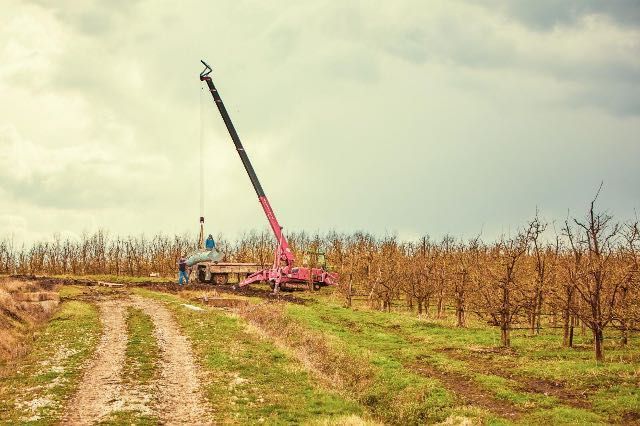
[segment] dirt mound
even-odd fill
[[[8,278],[2,278],[0,282],[0,364],[26,353],[27,347],[26,338],[37,326],[45,321],[53,314],[59,303],[58,293],[53,292],[54,286],[48,285],[43,285],[36,281],[25,281]]]
[[[155,282],[151,283],[141,283],[145,286],[152,290],[171,293],[172,294],[178,294],[184,291],[201,291],[205,292],[214,291],[218,293],[227,294],[239,295],[247,297],[256,297],[267,300],[276,301],[282,301],[299,304],[306,304],[310,301],[298,297],[290,293],[282,292],[275,294],[271,291],[267,289],[250,287],[251,286],[233,288],[233,286],[215,286],[208,284],[195,283],[184,286],[179,286],[173,282],[165,283],[160,283]],[[135,285],[138,286],[137,282]]]

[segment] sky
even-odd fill
[[[200,144],[204,162],[204,211],[208,232],[234,237],[253,229],[266,229],[267,222],[215,105],[199,80],[202,58],[213,67],[212,76],[284,231],[341,232],[364,231],[410,239],[422,235],[496,238],[525,224],[539,210],[544,220],[561,222],[569,215],[582,217],[602,181],[599,206],[621,220],[634,219],[640,206],[640,3],[635,0],[321,1],[155,1],[112,0],[100,2],[4,0],[0,16],[0,237],[24,243],[104,229],[115,235],[197,234],[200,211]]]

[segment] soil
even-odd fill
[[[522,409],[506,401],[492,397],[489,393],[481,389],[475,384],[471,378],[458,374],[450,372],[443,372],[426,363],[416,363],[406,366],[411,370],[426,377],[434,378],[440,381],[447,388],[452,391],[465,403],[483,408],[499,416],[513,420],[519,418],[524,412]]]
[[[118,300],[109,300],[98,303],[103,328],[102,335],[94,356],[84,374],[76,394],[68,405],[69,409],[62,423],[69,424],[90,424],[107,416],[110,412],[115,411],[114,403],[118,403],[122,392],[122,371],[125,360],[125,351],[127,343],[127,334],[125,318],[125,307]]]
[[[516,381],[524,391],[543,394],[549,396],[555,397],[564,404],[577,408],[590,409],[592,408],[588,393],[571,389],[563,382],[531,377],[516,373],[511,370],[516,367],[515,363],[503,362],[498,362],[492,359],[491,353],[487,352],[487,356],[483,356],[478,353],[466,354],[457,350],[445,350],[448,357],[467,362],[474,365],[474,371],[497,376]],[[482,362],[478,362],[480,357]]]
[[[235,294],[250,297],[258,297],[266,300],[283,301],[298,304],[306,304],[311,302],[309,300],[298,297],[294,295],[295,291],[282,291],[276,295],[270,290],[248,286],[242,287],[237,287],[230,285],[217,285],[198,283],[192,283],[183,287],[179,286],[173,281],[167,280],[166,282],[146,281],[125,284],[127,286],[144,287],[152,290],[165,292],[176,294],[186,290],[191,291],[210,291],[214,290],[219,293]],[[63,278],[58,278],[30,275],[13,275],[11,278],[28,281],[37,281],[42,284],[45,289],[51,290],[57,285],[71,285],[94,286],[98,285],[98,281],[89,279]]]
[[[155,326],[155,336],[161,351],[159,389],[159,401],[156,407],[160,418],[165,422],[171,424],[207,424],[207,414],[210,410],[201,391],[201,381],[202,373],[199,369],[194,359],[190,344],[185,336],[181,332],[170,312],[159,302],[137,296],[132,296],[133,305],[143,311],[150,316]]]

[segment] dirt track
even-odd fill
[[[106,417],[114,408],[112,403],[118,401],[121,392],[122,370],[124,364],[127,335],[124,314],[124,307],[118,300],[110,300],[99,303],[100,314],[103,327],[102,335],[94,357],[84,375],[81,383],[74,397],[68,406],[68,412],[63,423],[74,424],[90,424],[94,421]]]
[[[137,296],[133,296],[133,305],[142,310],[151,317],[155,327],[155,336],[162,353],[162,357],[160,361],[159,402],[156,408],[160,418],[167,423],[201,424],[206,423],[207,405],[200,389],[200,379],[201,374],[195,362],[189,342],[181,332],[169,311],[159,302]]]
[[[201,374],[194,359],[189,342],[181,332],[169,311],[159,302],[136,296],[128,298],[109,299],[98,303],[103,329],[102,336],[95,354],[87,366],[76,394],[67,406],[67,412],[62,424],[92,424],[108,419],[113,412],[130,411],[143,415],[157,418],[162,424],[206,424],[211,422],[206,413],[210,411],[201,391],[199,378]],[[123,381],[123,367],[125,363],[125,354],[128,338],[125,318],[126,306],[133,306],[142,310],[151,317],[155,327],[154,334],[157,340],[161,353],[158,363],[160,374],[150,385],[137,385]]]

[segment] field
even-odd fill
[[[70,285],[68,279],[46,280],[46,285],[61,301],[49,316],[26,326],[10,325],[16,344],[26,349],[3,360],[0,382],[0,424],[48,424],[93,421],[109,424],[205,423],[264,424],[302,423],[311,424],[640,424],[640,348],[634,334],[624,347],[614,339],[605,340],[605,362],[594,361],[590,334],[576,334],[573,348],[562,348],[562,337],[551,328],[533,336],[526,330],[512,332],[510,349],[501,346],[500,329],[470,318],[466,328],[455,327],[455,312],[445,311],[443,319],[424,318],[399,309],[389,312],[374,310],[357,298],[348,309],[339,295],[328,288],[320,292],[286,294],[276,298],[259,288],[249,294],[233,294],[198,285],[181,289],[172,284],[132,281],[123,288],[108,288],[91,285]],[[1,286],[14,289],[38,286],[38,280],[20,281],[4,278]]]

